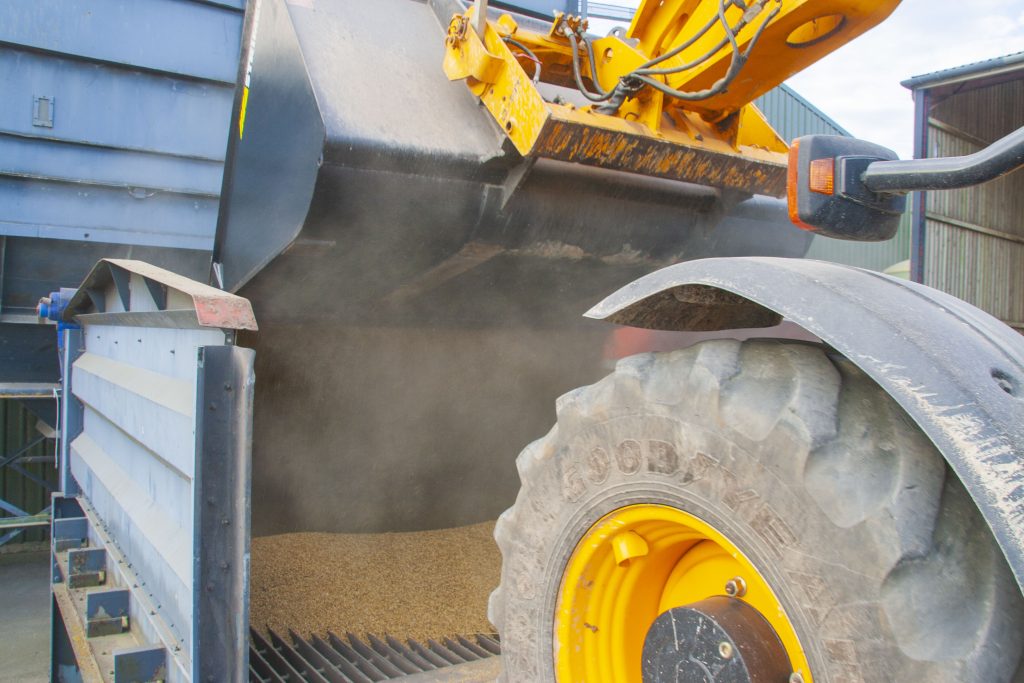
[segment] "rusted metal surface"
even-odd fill
[[[694,141],[686,145],[644,134],[639,128],[634,132],[602,127],[595,121],[589,124],[580,120],[580,115],[563,112],[561,107],[552,106],[553,112],[540,133],[533,152],[539,156],[658,177],[732,189],[744,192],[782,197],[786,190],[786,166],[784,157],[763,152],[756,154],[728,153]]]
[[[199,325],[230,330],[258,330],[251,303],[245,299],[141,261],[121,259],[102,259],[90,272],[69,304],[64,319],[70,322],[76,314],[96,312],[117,312],[106,307],[107,301],[118,302],[109,296],[101,304],[95,293],[113,281],[117,286],[122,311],[129,307],[124,303],[131,297],[148,296],[150,308],[157,310],[177,310],[186,302],[194,309]],[[123,286],[121,280],[125,273],[137,276],[142,280],[127,280]],[[136,281],[140,288],[133,290]],[[144,283],[146,292],[141,291]]]

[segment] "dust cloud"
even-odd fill
[[[514,461],[520,449],[549,430],[554,421],[554,399],[574,387],[598,380],[606,371],[601,357],[606,329],[536,330],[521,328],[470,329],[319,326],[307,325],[274,325],[261,333],[257,353],[253,480],[253,535],[303,531],[372,532],[435,529],[492,520],[514,501],[519,484]]]

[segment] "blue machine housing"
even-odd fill
[[[229,126],[232,119],[247,0],[10,0],[0,10],[0,154],[0,342],[0,382],[56,382],[59,375],[53,328],[36,325],[35,307],[41,294],[77,285],[101,257],[135,257],[205,281],[215,233]]]

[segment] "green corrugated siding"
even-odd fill
[[[848,132],[790,88],[784,84],[777,87],[755,100],[755,104],[783,139],[790,143],[796,137],[813,134],[843,135],[850,136]]]
[[[885,242],[859,242],[838,240],[820,236],[815,236],[805,258],[821,260],[855,266],[877,271],[882,271],[895,264],[909,258],[912,232],[911,216],[909,208],[902,217],[895,237]]]
[[[901,222],[897,234],[892,240],[878,243],[854,242],[815,236],[806,257],[881,271],[898,262],[908,259],[910,254],[911,228],[909,209]],[[757,99],[755,103],[782,138],[789,142],[798,137],[811,134],[850,135],[847,131],[787,86],[781,85]]]
[[[12,400],[0,400],[0,460],[13,454],[41,435],[36,428],[37,418],[24,408],[20,402]],[[0,498],[32,514],[36,513],[49,506],[49,493],[35,482],[10,468],[0,468]],[[52,461],[20,464],[25,470],[54,485],[59,480]],[[40,542],[48,539],[48,531],[44,529],[28,529],[8,543]],[[54,452],[54,440],[45,439],[40,443],[25,452],[26,456],[52,456]]]

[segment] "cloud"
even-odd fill
[[[913,104],[910,92],[899,85],[900,81],[913,76],[996,57],[1024,49],[1024,1],[977,0],[973,2],[935,2],[931,0],[905,0],[885,22],[789,80],[789,85],[852,133],[896,150],[902,158],[911,156],[913,135]]]
[[[851,133],[894,149],[904,158],[912,156],[914,107],[911,93],[898,83],[907,78],[1024,50],[1024,0],[903,0],[890,17],[878,26],[787,81],[789,85]],[[596,20],[591,23],[595,33],[602,34],[618,23]],[[640,0],[603,0],[608,4],[635,7]]]

